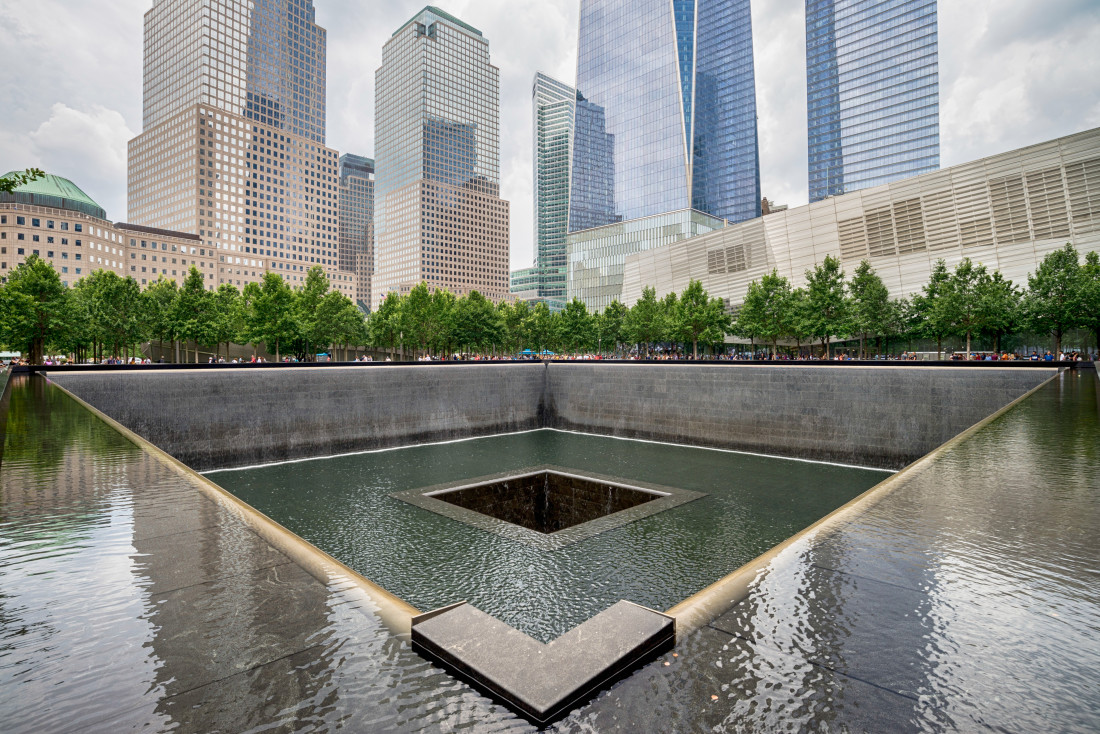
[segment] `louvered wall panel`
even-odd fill
[[[1100,157],[1066,165],[1066,177],[1074,230],[1079,233],[1086,233],[1100,231]]]
[[[922,205],[919,197],[903,201],[895,202],[893,208],[894,224],[898,254],[904,254],[926,251]]]
[[[935,251],[959,248],[959,235],[952,191],[947,190],[924,195],[922,205],[925,230],[925,238],[929,249]]]
[[[999,244],[1009,244],[1023,242],[1030,240],[1023,177],[1018,174],[989,180],[989,185],[996,239]]]
[[[858,261],[868,257],[867,239],[863,216],[838,222],[838,227],[841,255],[842,261]]]
[[[1053,168],[1042,171],[1029,173],[1025,177],[1034,238],[1038,240],[1069,237],[1070,232],[1066,198],[1061,169]]]
[[[867,211],[865,218],[869,255],[873,257],[891,256],[896,254],[896,250],[891,211],[890,206]]]
[[[988,246],[993,245],[993,231],[990,216],[988,186],[983,182],[959,186],[955,188],[955,204],[959,223],[960,243],[964,248]]]

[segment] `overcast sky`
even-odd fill
[[[126,220],[126,141],[141,131],[142,17],[153,0],[1,0],[0,41],[4,71],[0,78],[0,172],[36,166],[71,179],[104,207],[112,220]],[[1100,3],[1095,0],[944,0],[939,4],[942,166],[948,166],[1100,126]],[[579,0],[438,0],[437,5],[483,31],[490,44],[492,60],[501,70],[502,122],[502,196],[511,201],[512,268],[525,267],[532,261],[532,176],[530,82],[537,69],[574,83]],[[755,0],[753,14],[763,195],[793,206],[807,202],[804,42],[804,0]],[[319,23],[328,30],[328,146],[373,157],[374,71],[380,65],[382,44],[424,4],[405,0],[314,0]]]

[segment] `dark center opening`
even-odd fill
[[[667,495],[602,481],[548,471],[545,471],[431,494],[436,499],[546,534],[552,533],[652,501],[659,499]]]

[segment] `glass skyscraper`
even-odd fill
[[[374,204],[374,160],[353,154],[340,155],[338,167],[339,179],[338,208],[338,262],[341,270],[356,273],[356,302],[365,310],[369,310],[371,278],[373,270]]]
[[[937,0],[806,0],[806,11],[809,198],[811,202],[939,169]]]
[[[533,293],[535,299],[544,301],[554,310],[562,309],[566,295],[566,237],[569,219],[569,190],[575,108],[577,103],[576,91],[572,86],[539,72],[535,76],[532,88],[533,132],[535,267],[513,273],[512,292]]]
[[[750,4],[745,0],[581,0],[576,112],[569,226],[570,232],[659,214],[693,208],[720,219],[739,221],[760,216],[759,164]]]
[[[490,63],[489,42],[478,29],[435,7],[428,6],[397,30],[383,47],[382,65],[376,72],[375,265],[371,288],[372,309],[377,307],[389,292],[405,293],[423,281],[433,288],[445,288],[460,296],[476,290],[491,300],[502,300],[508,293],[509,241],[509,205],[500,196],[500,124],[499,69]]]

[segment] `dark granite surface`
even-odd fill
[[[412,640],[414,650],[422,652],[539,725],[545,725],[621,675],[672,646],[675,633],[674,620],[664,615],[622,600],[548,644],[540,643],[466,603],[413,621]]]
[[[1056,368],[856,367],[755,365],[551,363],[454,364],[440,369],[394,366],[382,368],[250,369],[52,372],[50,378],[187,464],[200,470],[546,427],[898,469],[1032,389],[1056,372]]]

